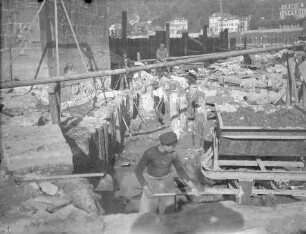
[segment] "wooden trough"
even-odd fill
[[[301,196],[306,196],[306,191],[293,189],[299,186],[291,186],[292,184],[301,186],[306,180],[306,166],[305,162],[306,156],[306,128],[291,127],[285,128],[268,128],[256,126],[225,126],[221,114],[220,108],[216,105],[217,119],[217,126],[214,133],[213,146],[210,154],[207,152],[201,161],[202,167],[202,172],[205,177],[215,180],[225,180],[230,182],[230,189],[235,190],[240,190],[239,199],[240,203],[247,203],[249,196],[258,194],[271,194]],[[259,184],[266,189],[258,189]],[[248,196],[243,198],[243,193]]]

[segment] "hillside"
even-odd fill
[[[218,0],[139,0],[109,0],[108,7],[109,5],[109,23],[112,24],[121,22],[121,12],[124,10],[128,12],[128,19],[137,18],[138,15],[140,21],[152,20],[154,25],[163,26],[166,21],[179,17],[183,17],[189,20],[189,32],[199,32],[203,25],[208,23],[208,19],[211,14],[219,11],[220,7]],[[245,16],[252,15],[251,25],[251,29],[257,29],[263,19],[268,20],[279,19],[279,9],[282,3],[287,2],[286,0],[223,0],[223,11],[232,14],[240,16]]]

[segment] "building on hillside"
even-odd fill
[[[250,21],[250,17],[241,17],[235,16],[228,14],[223,14],[223,20],[220,13],[214,13],[213,15],[209,17],[209,26],[208,35],[217,35],[219,34],[221,30],[228,29],[229,33],[234,32],[236,32],[245,31],[249,29]],[[222,26],[221,24],[222,21]]]
[[[293,17],[296,19],[300,19],[306,17],[306,4],[301,2],[290,2],[292,3],[283,4],[281,5],[280,10],[280,19],[283,20],[289,17]]]
[[[176,19],[169,21],[170,31],[170,36],[173,35],[180,34],[184,31],[188,31],[188,20],[187,20],[183,18],[181,19]]]
[[[117,23],[118,24],[113,24],[109,26],[109,36],[112,37],[117,37],[121,36],[122,30],[121,24]]]
[[[149,30],[150,25],[146,22],[136,22],[133,26],[131,34],[132,36],[147,35]]]

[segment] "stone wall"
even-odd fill
[[[110,69],[109,46],[107,24],[107,11],[106,0],[95,0],[89,4],[82,0],[65,0],[64,2],[74,29],[77,39],[80,44],[87,68],[84,67],[71,30],[60,0],[57,0],[58,8],[58,27],[60,70],[60,75],[71,73],[82,73],[87,70],[92,71]],[[36,0],[3,0],[1,7],[2,12],[1,46],[3,51],[1,54],[2,76],[2,80],[8,80],[14,78],[21,80],[45,78],[49,76],[49,71],[47,65],[47,53],[42,60],[43,53],[40,28],[40,21],[38,16],[30,30],[30,25],[41,4]],[[82,81],[82,85],[74,84],[77,82],[63,83],[62,87],[66,86],[62,91],[62,101],[65,101],[75,96],[80,95],[90,96],[92,89],[92,81]],[[48,6],[49,18],[51,25],[52,37],[53,43],[47,48],[51,48],[53,59],[55,58],[54,40],[55,36],[54,29],[54,7],[53,0],[45,0]],[[102,79],[96,79],[96,87],[100,88],[104,86],[108,87],[108,79],[104,78]],[[14,59],[12,67],[12,76],[9,69],[6,68],[9,60],[10,52],[9,47],[12,47],[12,55]],[[19,52],[18,48],[21,42],[28,35]]]

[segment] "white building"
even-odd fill
[[[305,3],[297,2],[294,2],[290,3],[281,5],[280,12],[280,19],[283,20],[287,18],[288,17],[292,16],[296,19],[300,19],[306,17],[306,5]]]
[[[235,16],[230,15],[228,14],[224,14],[222,20],[221,14],[217,13],[214,13],[209,19],[209,27],[208,34],[211,35],[218,35],[221,31],[222,30],[228,29],[229,33],[234,32],[245,31],[249,29],[249,27],[250,17],[246,17],[242,18]]]
[[[180,34],[184,31],[188,31],[188,20],[187,20],[183,18],[184,19],[176,19],[169,21],[170,31],[170,35],[173,35]]]

